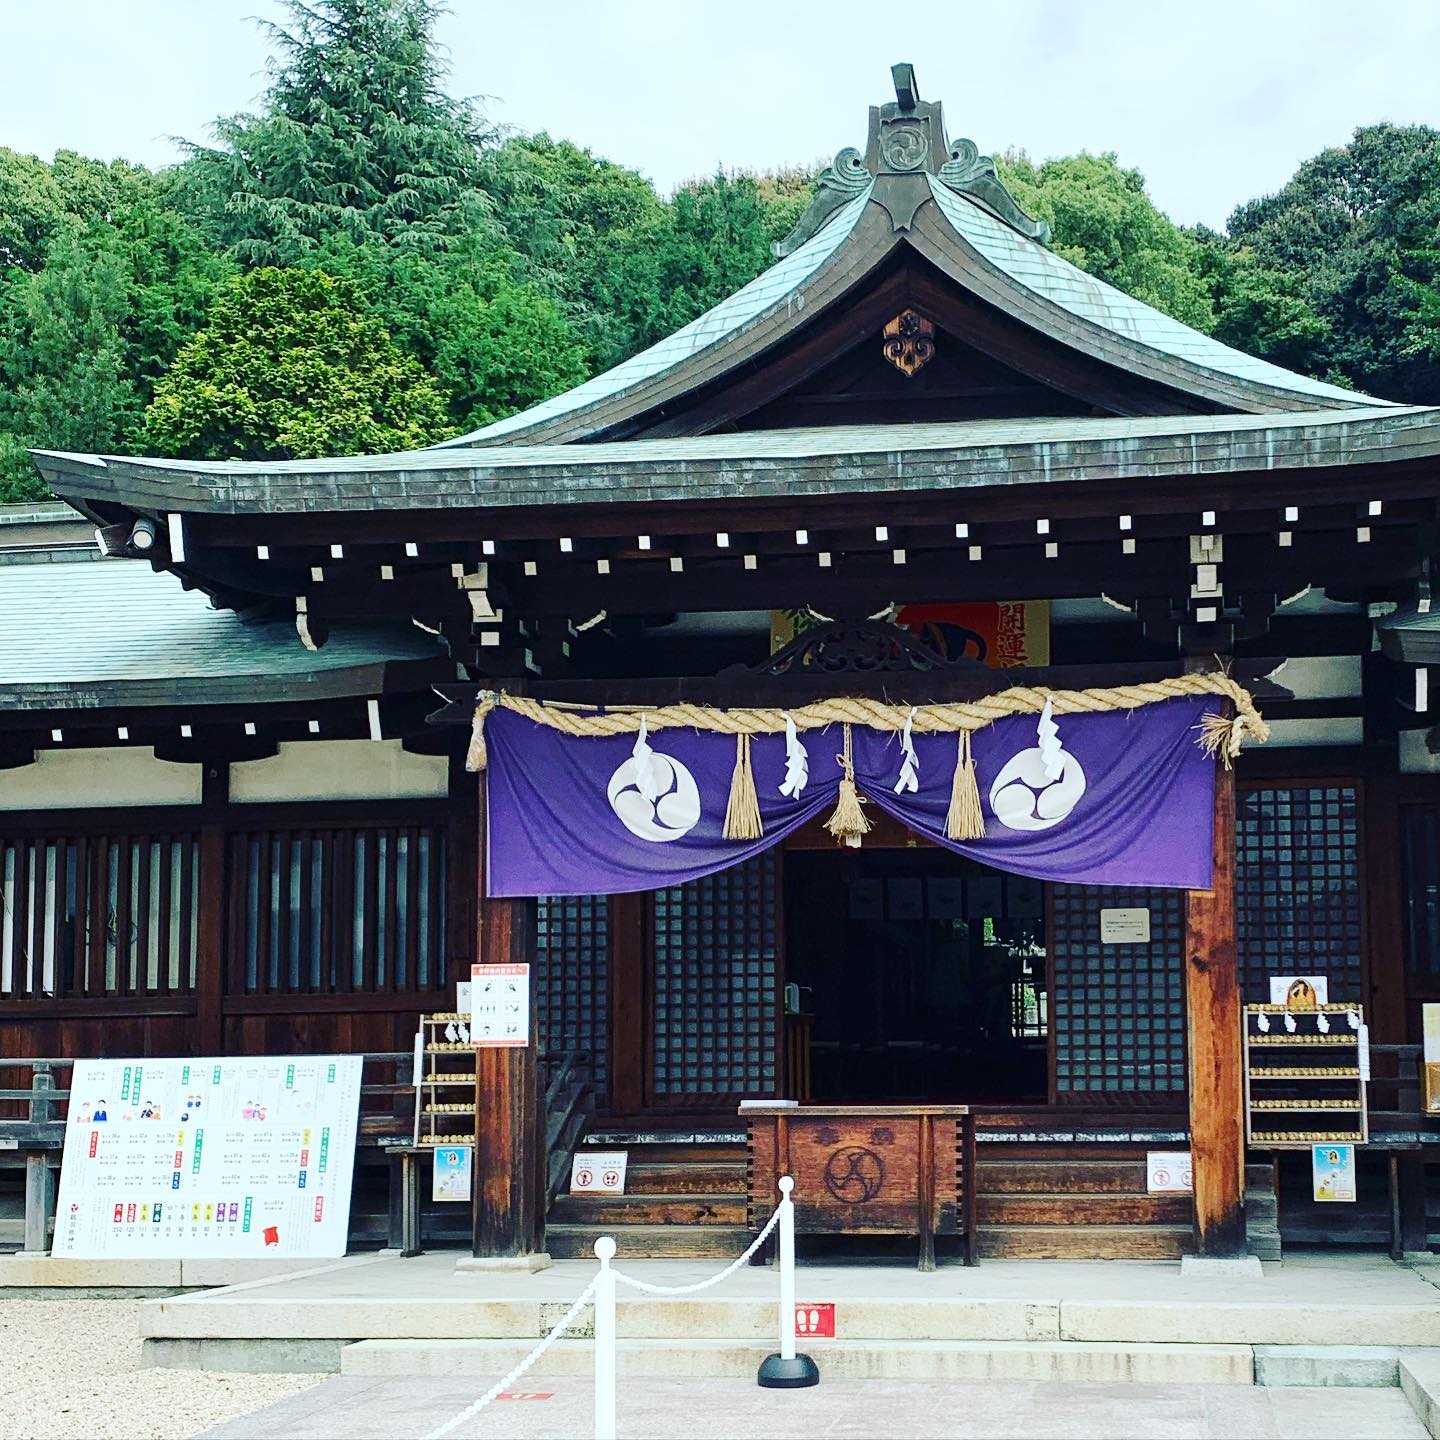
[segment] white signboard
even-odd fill
[[[604,1152],[579,1152],[573,1157],[570,1193],[624,1194],[628,1151]]]
[[[1193,1194],[1192,1160],[1190,1152],[1170,1152],[1148,1151],[1146,1156],[1147,1166],[1147,1192],[1153,1194]]]
[[[1147,907],[1132,908],[1101,908],[1100,913],[1100,938],[1102,944],[1145,944],[1151,941],[1150,912]]]
[[[1286,1004],[1291,987],[1298,981],[1304,981],[1313,992],[1316,1004],[1324,1005],[1328,1003],[1328,976],[1308,976],[1288,975],[1288,976],[1269,976],[1270,1003],[1276,1005]]]
[[[343,1256],[346,1249],[362,1064],[360,1055],[80,1061],[73,1068],[53,1253],[70,1258],[326,1258]]]
[[[471,1043],[478,1048],[528,1048],[530,1027],[530,966],[525,963],[488,965],[471,965]]]

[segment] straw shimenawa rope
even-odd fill
[[[1176,698],[1209,694],[1231,701],[1235,715],[1207,715],[1200,741],[1208,753],[1219,755],[1228,763],[1245,739],[1263,743],[1270,733],[1250,694],[1227,673],[1194,673],[1126,686],[1054,691],[1020,686],[975,700],[911,706],[860,697],[829,699],[787,709],[742,707],[723,709],[691,704],[596,708],[548,703],[526,697],[483,691],[474,716],[467,767],[474,772],[486,766],[484,723],[491,710],[500,707],[571,736],[602,737],[637,733],[643,716],[649,732],[678,727],[734,735],[781,734],[790,716],[799,730],[812,730],[839,723],[892,732],[903,731],[908,716],[920,733],[973,732],[1011,715],[1042,712],[1048,699],[1054,715],[1130,710]]]

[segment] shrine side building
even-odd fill
[[[970,141],[949,141],[942,114],[898,65],[894,99],[871,109],[865,147],[841,150],[770,270],[673,336],[569,392],[441,447],[393,455],[251,464],[36,452],[60,504],[0,513],[0,1066],[40,1057],[408,1050],[420,1015],[449,1010],[472,962],[531,961],[536,1044],[481,1055],[475,1248],[581,1254],[598,1227],[633,1221],[636,1248],[707,1254],[755,1219],[744,1177],[764,1160],[741,1103],[785,1100],[843,1115],[869,1107],[968,1108],[971,1151],[953,1150],[978,1256],[1223,1255],[1321,1240],[1419,1250],[1440,1239],[1437,1128],[1421,1099],[1422,1005],[1440,1000],[1440,741],[1428,679],[1440,642],[1430,598],[1440,496],[1440,411],[1356,394],[1225,347],[1068,264]],[[902,708],[977,703],[1011,691],[1095,694],[1223,672],[1254,699],[1270,737],[1215,765],[1211,887],[1076,883],[1014,872],[865,803],[868,831],[839,842],[820,817],[696,879],[606,893],[492,894],[482,720],[499,695],[579,714],[789,711],[841,696]],[[1363,1015],[1371,1059],[1364,1117],[1316,1119],[1297,1090],[1259,1142],[1245,1143],[1252,1045],[1280,1038],[1243,1011],[1295,976],[1321,978],[1340,1034]],[[657,1188],[604,1211],[555,1192],[555,1147],[586,1143],[546,1082],[561,1072],[586,1077],[590,1135],[653,1157]],[[1308,1136],[1356,1134],[1361,1197],[1350,1207],[1311,1203]],[[1191,1151],[1194,1194],[1156,1192],[1147,1154]],[[808,746],[810,776],[837,777],[830,741]]]

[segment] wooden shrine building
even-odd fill
[[[1426,1176],[1438,1153],[1411,1086],[1424,1000],[1440,1000],[1440,741],[1426,676],[1440,649],[1430,578],[1440,536],[1440,412],[1356,394],[1227,348],[1067,264],[969,140],[953,141],[907,65],[895,67],[895,98],[871,109],[865,148],[841,150],[772,269],[671,337],[563,395],[440,447],[402,454],[266,464],[38,452],[36,463],[70,510],[14,511],[0,528],[0,1057],[408,1049],[420,1014],[448,1010],[473,961],[531,960],[537,1044],[480,1053],[477,1248],[579,1254],[589,1234],[630,1217],[658,1253],[701,1253],[746,1224],[739,1104],[786,1099],[829,1110],[968,1108],[969,1142],[934,1151],[965,1198],[979,1255],[1232,1255],[1259,1244],[1279,1205],[1281,1236],[1427,1246]],[[1215,768],[1211,888],[1054,881],[997,868],[868,804],[869,833],[839,845],[818,817],[734,863],[677,884],[560,896],[487,894],[486,773],[467,768],[475,713],[500,697],[635,720],[677,705],[784,712],[840,696],[904,707],[977,703],[1018,687],[1034,695],[1114,690],[1224,671],[1253,697],[1271,734]],[[1307,1153],[1245,1139],[1244,1004],[1270,1000],[1269,977],[1324,976],[1332,1003],[1364,1012],[1374,1057],[1359,1203],[1313,1207]],[[598,1210],[565,1196],[548,1209],[541,1060],[588,1055],[596,1134],[632,1148],[638,1193]],[[1146,1151],[1192,1151],[1195,1195],[1151,1193]],[[809,747],[810,776],[836,781],[829,740]],[[826,1183],[869,1187],[864,1165]],[[1309,1133],[1293,1108],[1274,1133]]]

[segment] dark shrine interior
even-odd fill
[[[1047,1097],[1047,1015],[1044,894],[1041,882],[1001,872],[937,847],[801,851],[786,854],[784,871],[787,1007],[812,1017],[813,1100],[829,1102],[1044,1103]]]

